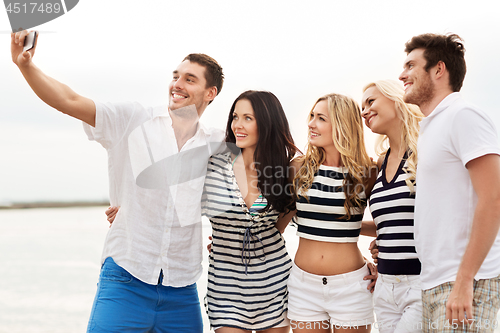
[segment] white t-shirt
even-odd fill
[[[201,199],[208,158],[219,149],[224,137],[223,131],[215,129],[207,129],[199,123],[195,136],[187,141],[179,153],[170,115],[166,106],[146,108],[137,103],[96,103],[96,121],[95,128],[84,123],[84,128],[90,140],[98,141],[107,151],[110,193],[110,200],[112,205],[121,207],[106,237],[101,262],[110,256],[119,265],[141,281],[151,284],[157,284],[160,270],[164,272],[163,285],[177,287],[186,286],[195,283],[202,273],[202,239],[201,216]]]
[[[474,215],[477,202],[477,195],[473,188],[466,165],[471,160],[489,154],[500,154],[496,130],[490,118],[483,112],[465,102],[459,93],[452,93],[441,102],[430,115],[420,122],[420,131],[418,143],[418,162],[416,179],[418,186],[415,205],[415,241],[417,254],[422,264],[421,279],[423,289],[430,289],[446,282],[455,281],[459,266],[469,240]],[[475,277],[476,280],[492,278],[500,274],[500,233]]]

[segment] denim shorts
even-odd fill
[[[202,333],[203,329],[200,305],[196,284],[179,288],[164,286],[160,284],[156,285],[147,284],[137,279],[114,262],[109,256],[105,261],[101,269],[98,286],[88,325],[87,332],[171,332]]]

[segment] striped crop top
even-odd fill
[[[346,211],[344,207],[345,199],[345,195],[343,185],[344,178],[347,173],[347,168],[339,167],[333,167],[321,165],[314,177],[313,183],[311,187],[307,192],[307,199],[299,195],[297,202],[297,235],[303,238],[320,241],[344,243],[353,242],[357,242],[360,232],[364,210],[366,206],[365,193],[363,192],[359,195],[363,202],[363,207],[351,208],[351,217],[348,219],[344,218]]]
[[[420,275],[421,265],[416,253],[414,241],[414,215],[415,193],[411,193],[405,181],[410,176],[404,170],[406,167],[407,154],[405,154],[399,166],[395,175],[391,181],[387,181],[386,172],[387,159],[390,153],[389,149],[383,163],[369,200],[371,213],[377,228],[377,243],[379,252],[378,257],[378,269],[379,273],[391,275]]]

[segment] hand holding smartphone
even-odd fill
[[[36,31],[31,31],[26,37],[24,43],[23,52],[26,51],[30,50],[33,48],[34,48],[38,34]]]

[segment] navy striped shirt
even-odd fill
[[[279,213],[274,210],[258,212],[268,204],[264,196],[260,196],[251,207],[247,207],[239,188],[233,170],[231,153],[213,155],[209,161],[202,203],[203,214],[209,218],[212,226],[212,246],[209,258],[207,293],[208,316],[212,327],[232,327],[248,330],[264,330],[275,326],[285,321],[288,302],[287,282],[292,263],[288,255],[283,237],[275,226]]]
[[[383,163],[369,200],[371,213],[377,228],[377,243],[379,252],[378,259],[378,269],[379,273],[391,275],[420,275],[421,265],[416,253],[414,241],[414,213],[415,193],[411,193],[405,181],[410,175],[403,170],[407,167],[406,165],[407,153],[402,159],[395,175],[391,181],[387,181],[386,172],[387,160],[390,153],[389,148]]]
[[[297,235],[303,238],[327,242],[357,242],[360,233],[363,214],[365,206],[351,209],[351,218],[345,219],[346,211],[344,207],[345,199],[345,195],[343,187],[343,182],[347,172],[347,168],[320,165],[319,169],[315,174],[312,186],[307,192],[307,198],[300,196],[297,201]],[[360,196],[361,199],[365,199],[365,195],[363,191]]]

